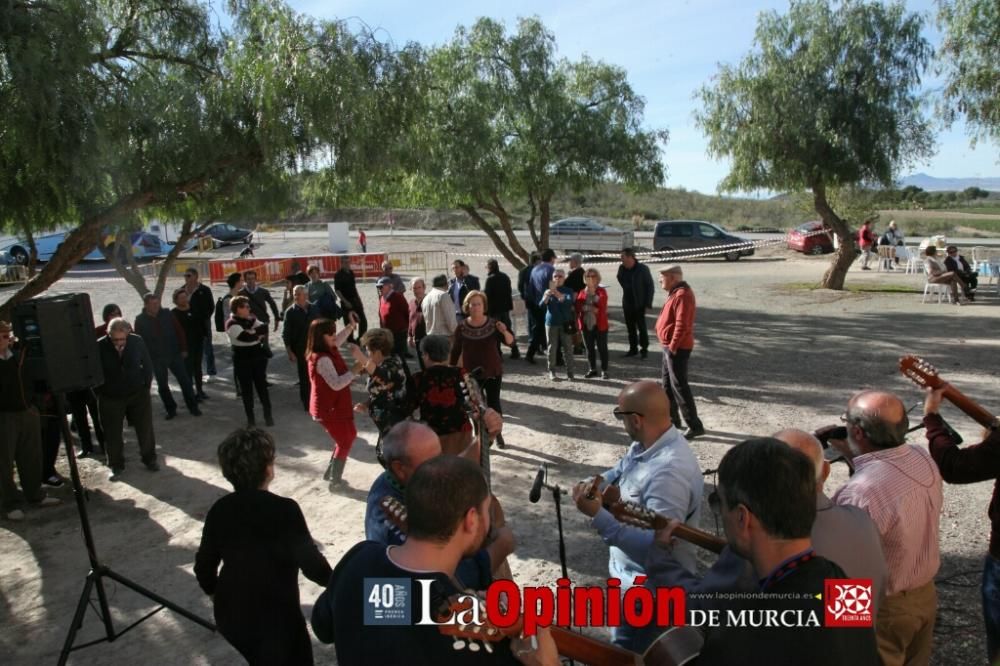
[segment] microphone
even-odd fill
[[[538,469],[529,494],[529,502],[533,503],[537,503],[540,498],[545,475],[545,466],[544,463]]]

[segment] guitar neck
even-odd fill
[[[556,644],[559,655],[583,664],[588,664],[594,666],[642,666],[643,662],[642,657],[638,654],[560,627],[551,626],[551,634]]]
[[[943,396],[961,410],[967,415],[985,428],[991,428],[996,426],[996,417],[977,403],[966,396],[953,386],[949,384],[944,389]]]
[[[683,540],[716,553],[720,553],[727,544],[726,540],[716,536],[681,523],[673,530],[673,535]],[[652,523],[652,529],[661,529],[668,525],[668,519],[656,513]]]

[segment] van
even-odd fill
[[[736,261],[745,256],[752,256],[754,252],[752,241],[732,235],[717,225],[709,222],[693,220],[658,221],[655,225],[653,243],[654,251],[683,251],[677,258],[683,258],[687,255],[698,255],[697,249],[709,252],[719,248],[720,253],[712,256],[720,256],[729,261]],[[744,244],[736,247],[719,247]]]

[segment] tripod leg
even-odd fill
[[[197,623],[214,632],[217,631],[216,625],[200,617],[178,605],[130,580],[108,568],[104,567],[102,574],[132,589],[132,590],[181,615],[192,621]]]
[[[63,646],[58,663],[60,666],[64,666],[72,649],[76,634],[82,625],[83,617],[89,601],[91,589],[94,583],[95,578],[95,574],[92,570],[87,578],[74,615],[69,632]]]

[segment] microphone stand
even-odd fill
[[[541,486],[547,490],[551,490],[554,502],[557,522],[559,556],[560,560],[562,577],[568,579],[567,560],[566,555],[564,534],[561,509],[561,495],[566,494],[558,485],[548,483],[547,479],[548,467],[546,463],[541,466],[544,471]]]

